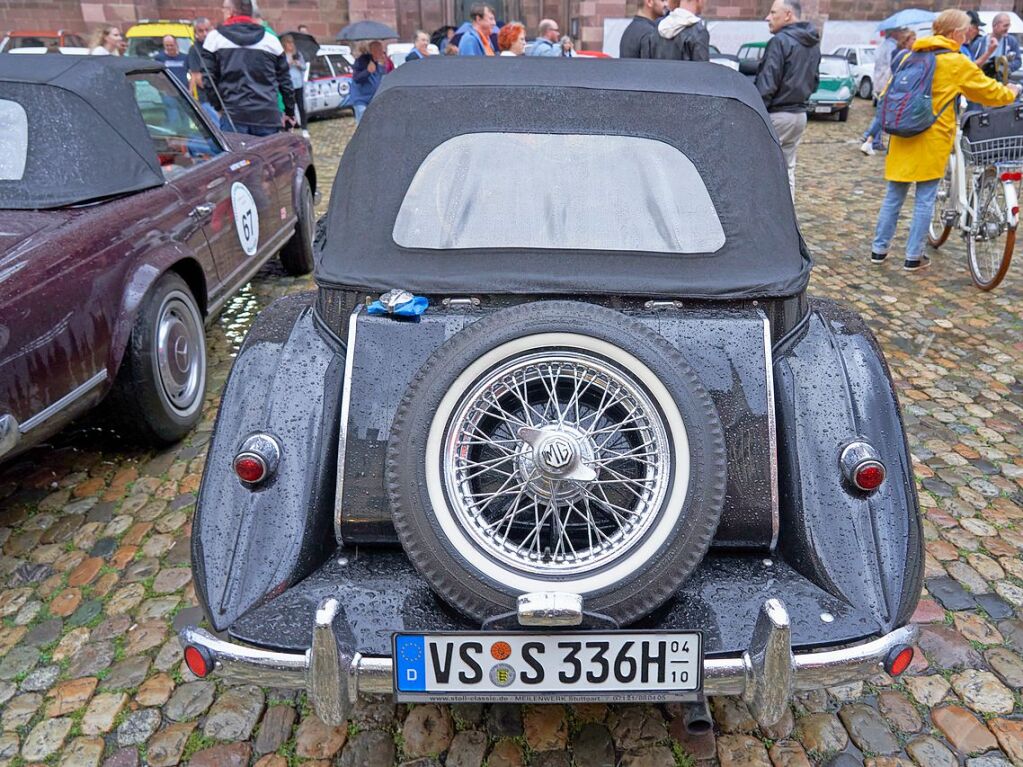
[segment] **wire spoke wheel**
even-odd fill
[[[465,394],[448,427],[442,468],[455,517],[477,545],[492,557],[521,571],[549,575],[589,572],[624,554],[643,537],[661,506],[669,480],[670,452],[666,430],[655,405],[640,384],[623,368],[585,352],[567,351],[517,357],[491,370]]]
[[[955,208],[951,180],[951,168],[947,166],[945,174],[939,183],[928,231],[928,244],[935,250],[945,243],[952,229],[952,222],[955,216]]]
[[[516,609],[518,598],[525,593],[556,591],[579,594],[589,611],[605,614],[624,626],[663,604],[698,565],[710,545],[721,514],[727,479],[725,437],[714,402],[683,354],[639,320],[616,310],[581,302],[553,300],[527,303],[496,310],[475,320],[440,346],[421,368],[399,404],[388,440],[386,485],[396,533],[410,561],[438,595],[464,613],[481,620]]]
[[[1016,230],[1007,224],[1007,205],[1004,189],[999,179],[995,167],[988,167],[976,178],[971,191],[971,207],[975,212],[966,235],[967,256],[971,276],[977,287],[983,290],[992,290],[1001,282],[1009,268],[1015,241]]]

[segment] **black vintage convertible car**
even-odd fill
[[[909,622],[922,585],[922,539],[911,465],[895,393],[879,345],[856,313],[805,294],[812,262],[797,228],[781,152],[759,97],[746,78],[723,67],[662,62],[428,60],[389,76],[344,154],[317,249],[317,293],[280,299],[262,314],[244,344],[225,389],[192,530],[196,584],[211,630],[188,626],[181,635],[192,672],[306,690],[321,719],[340,724],[360,694],[388,694],[400,701],[682,701],[693,731],[709,726],[706,696],[742,695],[761,725],[778,721],[793,693],[906,670],[913,656],[914,627]]]

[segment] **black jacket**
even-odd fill
[[[659,27],[657,32],[644,38],[642,45],[641,58],[708,62],[710,55],[710,43],[709,32],[704,21],[701,19],[677,32],[673,37],[668,38],[663,35],[663,27]]]
[[[805,112],[811,94],[817,89],[819,83],[820,39],[812,23],[799,21],[785,26],[770,39],[758,68],[755,83],[768,112]]]
[[[289,74],[287,61],[279,40],[257,23],[247,20],[219,26],[208,34],[203,45],[202,56],[215,89],[209,86],[207,93],[212,104],[219,109],[224,108],[233,123],[256,126],[281,127],[282,118],[278,102],[278,92],[282,98],[286,115],[294,112],[295,98]]]
[[[620,41],[619,52],[619,58],[641,58],[643,42],[645,38],[651,35],[657,35],[657,23],[637,14],[623,33]]]

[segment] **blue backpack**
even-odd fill
[[[891,135],[902,137],[910,137],[920,134],[929,128],[955,99],[955,96],[935,114],[933,108],[932,86],[937,56],[951,51],[941,50],[937,51],[916,51],[904,56],[895,70],[883,96],[881,122],[883,130]]]

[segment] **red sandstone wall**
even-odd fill
[[[192,18],[202,14],[218,21],[222,17],[218,0],[195,3],[182,0],[0,0],[0,33],[16,28],[64,28],[87,33],[104,22],[120,23],[124,28],[140,18]],[[314,35],[325,41],[351,20],[373,18],[395,27],[403,39],[409,39],[417,27],[431,31],[445,23],[460,23],[460,19],[450,19],[449,0],[262,0],[262,13],[275,29],[285,31],[306,23]],[[601,48],[604,18],[632,16],[639,0],[520,0],[520,18],[533,34],[542,16],[555,17],[567,32],[572,18],[579,18],[582,48]],[[807,17],[818,19],[879,19],[909,5],[937,10],[948,7],[977,7],[977,0],[803,0]],[[760,19],[766,14],[772,0],[709,0],[706,15],[712,19]],[[1023,0],[983,0],[985,10],[1005,9],[1023,12]]]
[[[126,0],[107,2],[96,0],[0,0],[0,34],[12,29],[37,28],[64,28],[87,33],[104,23],[118,23],[124,28],[142,18],[185,19],[206,16],[217,22],[223,17],[217,0],[195,3],[166,0]],[[308,24],[311,32],[326,42],[349,20],[349,0],[265,0],[263,14],[275,29],[282,31],[295,28],[299,24]],[[362,18],[374,17],[394,25],[394,5],[403,0],[351,0],[352,10],[362,10]],[[378,7],[390,5],[391,21]]]

